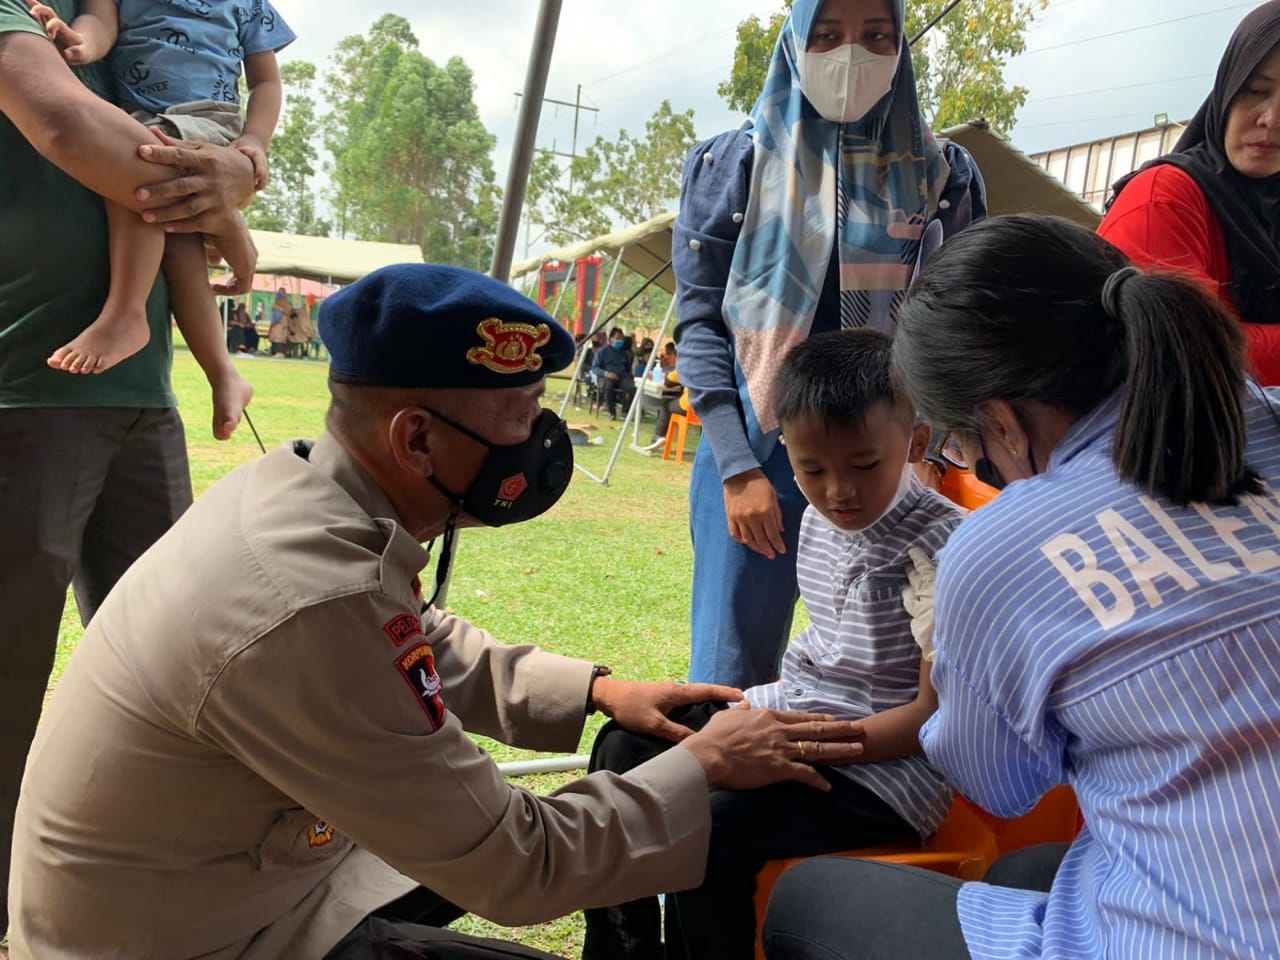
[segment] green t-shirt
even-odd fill
[[[74,375],[47,368],[45,358],[92,323],[105,301],[109,283],[108,235],[103,201],[40,156],[6,117],[0,114],[0,408],[49,407],[175,407],[170,381],[173,348],[168,293],[162,277],[158,278],[146,306],[152,339],[143,350],[100,375]],[[44,35],[41,27],[30,15],[27,0],[0,0],[0,34],[18,31]],[[99,96],[109,97],[110,77],[104,61],[76,71],[82,81]],[[45,0],[68,22],[75,14],[75,0]]]

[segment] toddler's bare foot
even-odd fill
[[[216,440],[223,441],[229,439],[241,420],[244,411],[253,396],[253,387],[237,373],[234,368],[230,368],[225,375],[211,382],[213,397],[213,412],[212,431]]]
[[[76,338],[53,353],[46,361],[49,367],[75,374],[90,374],[103,372],[141,350],[149,342],[150,332],[144,307],[136,311],[104,312]]]

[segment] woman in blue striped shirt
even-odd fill
[[[1023,814],[1056,783],[1073,785],[1087,822],[1046,893],[995,887],[868,861],[809,861],[786,874],[775,889],[765,932],[768,957],[1039,958],[1259,958],[1280,956],[1280,511],[1280,393],[1246,382],[1239,325],[1203,292],[1176,278],[1136,272],[1121,252],[1082,228],[1044,216],[989,220],[956,237],[921,276],[901,311],[893,363],[927,418],[950,431],[984,478],[1009,489],[960,527],[941,554],[937,580],[935,685],[940,707],[920,734],[928,758],[963,793],[1000,817]]]

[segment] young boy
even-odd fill
[[[934,556],[963,517],[959,509],[915,480],[910,464],[921,459],[930,434],[890,378],[890,340],[867,328],[813,335],[787,355],[775,381],[774,408],[798,483],[809,502],[799,534],[798,583],[812,622],[785,651],[779,681],[744,691],[747,706],[825,714],[864,721],[864,750],[857,764],[822,770],[831,788],[825,793],[791,782],[752,791],[714,790],[707,870],[702,887],[667,896],[665,957],[749,959],[753,954],[755,875],[767,860],[826,853],[932,834],[946,815],[952,796],[947,783],[922,757],[917,732],[937,705],[902,597],[910,549]],[[653,898],[603,910],[588,910],[584,958],[662,958],[658,901]],[[661,740],[634,735],[610,722],[596,739],[591,769],[625,772],[670,746]],[[672,714],[673,721],[696,729],[727,704],[701,704]],[[797,762],[821,761],[822,744],[797,744]]]
[[[245,5],[204,0],[81,0],[78,14],[69,25],[50,6],[31,0],[32,12],[70,65],[88,64],[108,56],[123,102],[139,121],[172,137],[234,147],[253,162],[257,190],[267,183],[266,153],[280,112],[282,89],[275,53],[296,38],[267,0],[245,0]],[[48,357],[48,366],[72,373],[100,373],[139,351],[150,337],[143,308],[161,263],[169,283],[175,319],[213,391],[215,438],[228,439],[253,393],[229,359],[208,275],[203,243],[198,235],[171,234],[107,201],[111,264],[111,285],[101,314],[86,330]],[[240,115],[238,81],[242,63],[251,95],[246,118]],[[220,292],[245,292],[253,278],[237,276],[215,288]]]

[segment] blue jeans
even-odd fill
[[[796,556],[801,518],[807,504],[796,484],[785,449],[779,444],[762,469],[778,493],[784,522],[783,539],[788,551],[771,561],[729,537],[723,487],[711,449],[705,440],[700,443],[692,472],[690,494],[690,521],[694,552],[691,621],[692,643],[689,682],[713,682],[745,688],[774,680],[789,637],[797,595]]]

